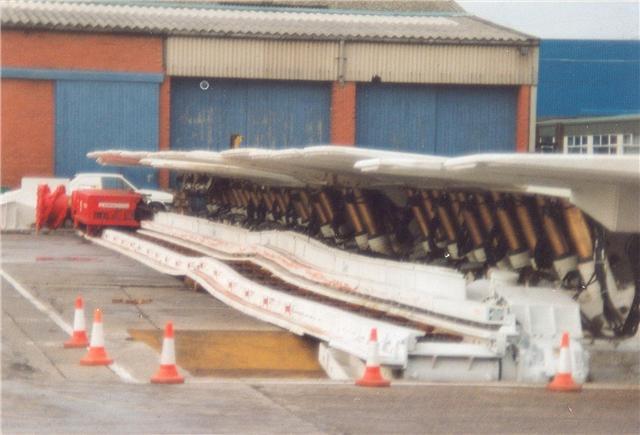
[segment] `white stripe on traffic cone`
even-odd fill
[[[548,384],[547,389],[551,391],[558,391],[573,392],[581,390],[582,386],[576,383],[575,382],[572,376],[571,359],[569,346],[570,344],[569,335],[566,331],[562,337],[561,345],[556,375],[552,381]]]
[[[78,296],[75,302],[74,319],[73,333],[70,339],[64,343],[64,348],[82,348],[87,347],[89,343],[85,328],[84,304],[82,297]]]
[[[94,313],[94,320],[92,328],[90,346],[87,354],[80,362],[81,365],[108,365],[114,362],[108,357],[104,345],[104,333],[102,319],[102,313],[100,309],[96,309]]]
[[[160,366],[157,372],[151,379],[151,383],[164,384],[176,384],[184,382],[184,378],[179,375],[176,364],[175,351],[174,331],[172,322],[167,322],[163,341],[163,345],[160,360]]]
[[[381,373],[378,354],[377,332],[377,328],[371,328],[370,337],[368,344],[368,353],[365,371],[362,377],[356,381],[356,385],[360,386],[375,387],[386,387],[390,386],[390,381],[383,378]]]

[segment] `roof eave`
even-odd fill
[[[471,38],[443,38],[437,37],[421,38],[365,36],[360,37],[337,35],[287,35],[267,33],[255,33],[231,31],[188,31],[157,29],[135,29],[124,27],[106,27],[67,25],[30,25],[10,23],[3,23],[1,27],[5,29],[39,31],[65,31],[87,33],[110,33],[133,34],[138,35],[142,34],[155,37],[188,36],[248,39],[289,40],[308,41],[334,41],[357,42],[391,43],[449,45],[476,45],[499,46],[523,46],[534,47],[539,45],[539,40],[535,38],[525,39],[503,39]]]

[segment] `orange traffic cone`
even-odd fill
[[[365,371],[362,377],[356,381],[356,385],[368,387],[386,387],[390,386],[390,381],[383,378],[381,372],[378,357],[377,328],[372,328],[370,333],[369,346],[369,351],[366,363]]]
[[[184,379],[178,372],[175,359],[175,348],[173,324],[172,322],[167,322],[165,329],[162,351],[160,361],[160,368],[151,379],[151,383],[164,384],[175,384],[184,383]]]
[[[113,360],[108,357],[104,347],[104,333],[102,319],[102,313],[100,309],[96,309],[94,312],[94,320],[92,328],[90,344],[87,355],[80,360],[80,364],[93,366],[102,365],[109,365],[113,363]]]
[[[557,372],[553,380],[548,384],[547,389],[551,391],[570,392],[580,391],[583,387],[575,382],[572,376],[571,369],[571,360],[569,350],[569,333],[564,332],[562,338],[559,358]]]
[[[78,296],[75,302],[74,322],[73,327],[73,333],[70,339],[64,343],[64,348],[83,348],[88,346],[89,342],[85,329],[84,303],[82,297]]]

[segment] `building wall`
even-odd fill
[[[537,114],[539,119],[543,118],[596,116],[640,113],[640,41],[553,40],[543,40],[540,44],[540,64]]]
[[[526,149],[526,118],[533,118],[525,109],[533,98],[521,90],[537,81],[537,48],[522,51],[512,47],[448,46],[349,43],[327,42],[237,40],[169,37],[165,48],[162,37],[87,33],[4,30],[2,34],[3,108],[2,127],[3,169],[2,184],[15,186],[23,175],[63,175],[91,168],[91,162],[84,163],[86,150],[79,143],[98,148],[118,146],[136,147],[133,142],[144,143],[145,149],[194,148],[219,148],[227,146],[227,132],[245,133],[245,143],[269,147],[295,146],[327,142],[344,145],[370,145],[432,153],[459,154],[467,152]],[[364,87],[376,76],[384,82],[412,83],[426,89],[435,84],[465,84],[476,93],[449,106],[450,112],[438,110],[438,123],[454,130],[441,129],[426,146],[405,138],[390,147],[387,135],[371,141],[380,127],[387,127],[388,120],[405,110],[391,99],[379,98],[366,110],[355,88]],[[56,119],[56,89],[87,86],[94,89],[106,88],[97,82],[114,82],[112,92],[127,87],[126,82],[149,97],[140,109],[157,118],[157,123],[145,123],[145,129],[152,129],[143,141],[135,140],[138,126],[116,122],[110,123],[111,132],[95,136],[105,138],[104,143],[71,139],[70,132],[77,130],[87,132],[93,127],[82,123],[81,116],[98,109],[102,102],[85,95],[81,100],[86,113],[59,112],[65,119]],[[193,80],[197,77],[229,78],[230,83],[245,78],[262,83],[252,103],[244,109],[245,120],[238,125],[232,120],[221,120],[221,137],[212,142],[193,140],[176,129],[197,127],[198,116],[189,118],[189,104],[179,97],[182,80]],[[497,124],[488,114],[498,114],[495,104],[484,97],[487,82],[499,88],[520,89],[516,104],[499,104],[512,110],[517,122],[505,115]],[[230,109],[243,102],[235,95],[219,104],[222,109]],[[116,97],[109,102],[111,109],[125,113],[131,109],[125,101],[115,105]],[[24,158],[16,153],[26,147],[37,152],[37,157]],[[483,132],[495,132],[502,127],[498,140],[483,139]],[[416,137],[423,126],[419,121],[407,130]],[[375,111],[385,115],[380,126],[370,116]],[[130,140],[106,140],[129,132]],[[168,178],[164,173],[158,181],[165,186]],[[169,76],[163,77],[165,60]],[[65,128],[67,133],[56,131],[56,126]],[[156,87],[150,95],[150,82]],[[438,107],[446,107],[446,98]],[[75,94],[66,92],[66,99]]]
[[[170,150],[170,129],[171,115],[170,111],[171,95],[171,77],[166,76],[160,88],[160,106],[159,111],[160,115],[159,130],[159,144],[158,149],[162,151]],[[165,169],[158,170],[158,184],[164,188],[169,188],[169,171]]]
[[[354,81],[370,81],[374,75],[380,77],[383,83],[416,83],[477,85],[507,85],[536,84],[538,51],[537,47],[530,47],[525,51],[513,46],[453,45],[423,44],[398,44],[348,43],[345,50],[346,62],[345,80]]]
[[[611,117],[566,119],[550,120],[538,125],[539,148],[541,151],[571,153],[636,155],[640,153],[640,114]]]
[[[163,72],[163,39],[158,37],[135,36],[109,34],[29,31],[3,30],[1,38],[2,42],[1,62],[3,67],[35,68],[46,69],[79,70],[135,72]]]
[[[341,83],[335,81],[332,85],[331,104],[331,144],[340,145],[356,145],[356,92],[357,88],[356,83],[352,82]]]
[[[516,124],[515,141],[516,151],[525,152],[529,151],[529,143],[531,139],[530,134],[531,122],[532,90],[531,86],[524,85],[519,87],[517,99]]]
[[[366,82],[379,75],[383,82],[406,83],[477,84],[490,85],[533,85],[537,84],[538,62],[538,47],[523,49],[513,46],[413,44],[344,42],[341,49],[339,41],[292,41],[224,38],[168,37],[167,42],[167,73],[172,76],[211,77],[262,79],[333,81],[338,80]]]
[[[453,45],[343,42],[333,41],[293,41],[192,37],[168,37],[167,42],[167,73],[175,77],[243,78],[333,83],[330,118],[331,126],[331,143],[401,149],[427,153],[461,154],[474,151],[528,151],[533,138],[531,131],[535,121],[534,102],[538,71],[538,47],[519,48],[511,46]],[[447,111],[438,111],[440,128],[438,137],[417,141],[418,132],[428,124],[417,114],[406,117],[404,105],[417,104],[416,100],[395,104],[400,97],[388,94],[362,104],[359,99],[368,97],[360,91],[356,97],[355,86],[365,90],[372,80],[392,87],[415,84],[417,89],[429,89],[435,85],[465,85],[466,89],[476,88],[461,103],[473,116],[466,116],[460,107],[450,106],[458,120],[452,118],[445,122]],[[511,90],[508,103],[499,95],[497,106],[493,101],[482,97],[490,88],[516,90],[515,101]],[[385,120],[399,117],[399,124],[380,123],[376,116]],[[513,112],[514,121],[509,115],[499,114],[498,106]],[[444,124],[462,127],[446,133]],[[423,107],[416,112],[424,112],[429,107]],[[448,142],[435,146],[437,140]],[[401,131],[390,131],[401,125]],[[476,129],[472,135],[468,129]]]
[[[91,164],[85,156],[87,150],[62,139],[68,137],[58,131],[60,118],[56,116],[57,90],[59,83],[67,85],[89,81],[96,83],[136,83],[143,87],[150,82],[157,82],[155,94],[158,95],[163,69],[163,39],[158,37],[81,33],[3,30],[1,37],[2,95],[2,187],[16,187],[23,176],[31,175],[36,176],[68,175],[88,168]],[[98,126],[65,124],[68,131],[87,131]],[[84,102],[84,109],[100,106],[100,99],[88,97]],[[157,121],[151,135],[156,138],[151,148],[158,149]],[[75,164],[71,167],[60,161],[56,161],[56,157],[72,159]],[[158,111],[157,97],[154,107],[145,107],[145,111]],[[113,147],[115,143],[104,142],[99,148]],[[114,123],[108,127],[112,132],[121,127]],[[135,127],[131,126],[131,139],[135,138]],[[124,106],[112,106],[114,111],[120,111]],[[30,150],[25,154],[18,155],[19,150]]]
[[[176,37],[169,37],[167,41],[167,73],[172,76],[191,77],[208,77],[287,80],[311,80],[328,81],[335,80],[337,76],[338,42],[243,39]]]
[[[1,177],[0,184],[4,187],[16,188],[20,185],[20,181],[23,176],[54,176],[54,165],[52,148],[54,141],[54,114],[52,109],[54,102],[54,86],[52,81],[39,81],[8,79],[2,79],[1,105],[0,109],[2,122],[0,141],[0,166]]]

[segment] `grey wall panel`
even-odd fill
[[[537,83],[537,70],[538,50],[533,47],[522,50],[517,47],[469,45],[405,44],[349,43],[346,47],[346,81],[370,82],[373,76],[379,76],[384,83],[458,84],[507,85],[532,84]]]
[[[203,76],[233,78],[307,80],[331,81],[337,78],[338,42],[306,41],[286,41],[251,39],[194,38],[184,37],[173,37],[167,39],[167,73],[174,76]]]
[[[340,56],[344,61],[344,79],[348,81],[369,82],[374,75],[380,76],[384,82],[395,83],[487,84],[504,85],[537,84],[538,47],[527,47],[469,44],[418,44],[346,42],[342,53],[338,41],[292,41],[220,38],[171,37],[167,41],[167,73],[172,76],[195,77],[207,76],[212,77],[260,79],[334,81],[339,79],[341,72],[339,64]]]

